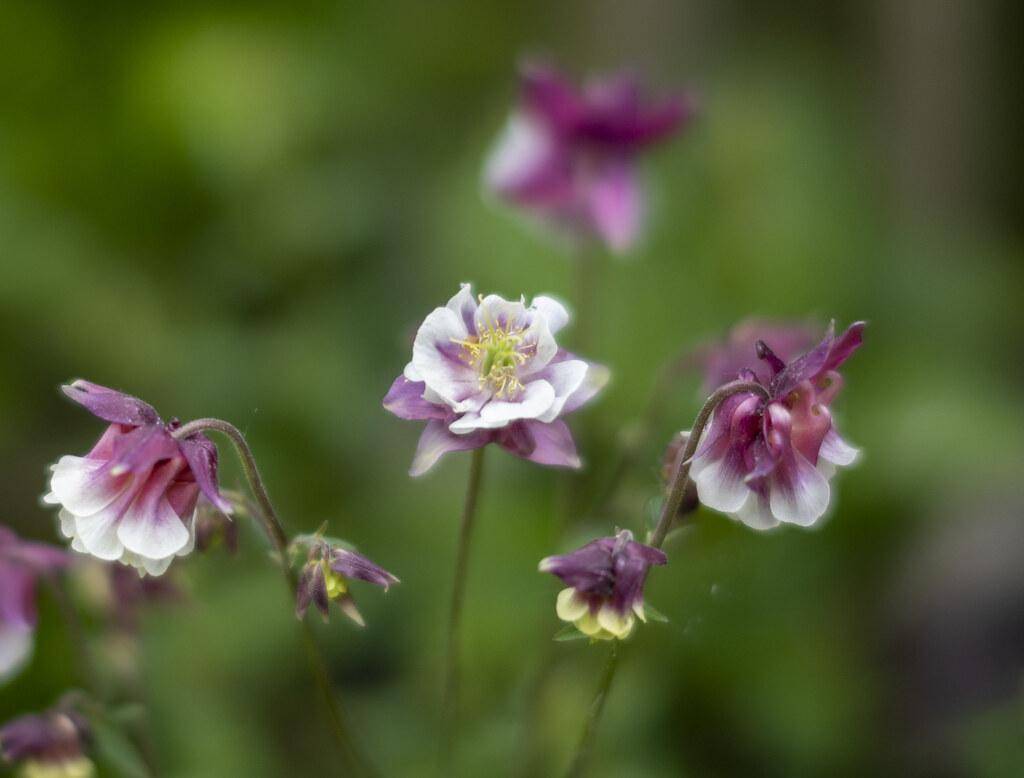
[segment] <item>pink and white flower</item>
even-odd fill
[[[608,380],[608,370],[559,348],[554,337],[569,321],[569,313],[562,304],[550,297],[538,296],[527,306],[524,300],[510,302],[495,294],[475,299],[468,284],[463,284],[458,294],[428,315],[416,334],[411,362],[394,382],[383,402],[385,408],[401,418],[427,421],[410,473],[415,476],[424,474],[447,452],[474,449],[494,442],[517,456],[545,465],[577,468],[581,465],[570,430],[562,418],[592,399]]]
[[[765,363],[768,371],[740,370],[740,378],[764,385],[769,399],[753,393],[733,394],[720,403],[703,434],[690,470],[702,503],[735,518],[754,529],[769,529],[784,523],[810,527],[825,515],[831,500],[830,480],[837,466],[851,465],[859,453],[838,434],[829,407],[843,384],[837,369],[861,344],[864,322],[857,322],[836,338],[832,325],[818,346],[785,364],[763,340],[756,343],[756,356]]]
[[[595,237],[615,252],[629,251],[638,236],[645,208],[644,195],[635,160],[643,149],[672,135],[694,115],[694,104],[690,98],[674,98],[650,104],[644,100],[636,80],[624,74],[592,82],[579,90],[553,68],[530,64],[521,69],[521,100],[485,166],[485,186],[502,198],[576,234]]]
[[[108,561],[116,561],[135,567],[141,575],[162,575],[175,557],[190,554],[195,544],[195,512],[200,491],[225,514],[231,512],[231,504],[221,496],[217,484],[217,451],[212,442],[201,433],[179,440],[171,434],[180,424],[175,420],[165,424],[153,408],[137,398],[80,379],[63,388],[64,394],[110,425],[86,456],[64,456],[53,466],[49,492],[43,501],[60,507],[60,531],[71,540],[72,549]]]

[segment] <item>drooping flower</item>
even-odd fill
[[[14,675],[31,655],[35,629],[38,617],[36,599],[38,579],[54,574],[68,566],[69,557],[63,550],[46,544],[24,541],[8,528],[0,525],[0,682]]]
[[[645,621],[643,589],[650,565],[665,565],[668,560],[662,551],[635,541],[631,532],[622,529],[614,536],[595,540],[566,555],[547,557],[540,562],[539,571],[553,574],[568,585],[557,596],[556,612],[559,618],[574,625],[582,633],[593,639],[624,639],[630,635],[637,619]]]
[[[414,476],[422,475],[447,452],[474,449],[494,442],[517,456],[545,465],[579,468],[580,462],[571,433],[561,417],[584,405],[605,385],[609,376],[607,369],[580,358],[558,347],[554,335],[570,321],[566,307],[550,297],[538,296],[527,306],[524,301],[508,301],[494,294],[475,300],[468,284],[463,284],[458,294],[428,315],[416,334],[411,362],[394,382],[383,402],[385,408],[401,418],[427,421],[410,472]]]
[[[814,329],[807,323],[750,318],[741,322],[731,329],[726,340],[705,344],[697,348],[691,357],[691,363],[700,367],[704,375],[703,390],[706,395],[724,383],[736,380],[741,370],[752,370],[761,382],[767,384],[772,378],[771,368],[766,364],[759,364],[754,358],[757,343],[762,340],[783,362],[787,362],[814,345],[816,336]]]
[[[521,99],[486,164],[484,175],[485,186],[504,199],[578,235],[596,237],[616,253],[629,250],[638,236],[644,212],[644,192],[637,173],[636,158],[645,148],[672,135],[696,113],[692,98],[678,97],[647,103],[635,78],[625,74],[591,82],[579,90],[553,68],[530,63],[521,69]]]
[[[90,778],[96,774],[94,765],[85,752],[90,739],[90,728],[82,715],[67,705],[60,704],[43,713],[22,716],[0,727],[0,755],[6,763],[20,766],[20,775],[26,778]]]
[[[740,371],[740,378],[764,385],[770,400],[753,393],[738,393],[727,398],[718,406],[702,437],[690,470],[703,504],[727,514],[756,529],[769,529],[783,522],[810,527],[824,515],[830,503],[830,479],[837,466],[851,465],[859,452],[837,433],[829,407],[843,384],[837,369],[861,345],[864,322],[857,322],[837,338],[831,325],[821,343],[806,353],[786,363],[763,341],[756,343],[756,356],[766,364],[768,372]]]
[[[326,621],[329,616],[329,603],[335,600],[344,614],[360,627],[366,625],[349,591],[349,579],[362,580],[384,588],[386,592],[392,584],[399,583],[399,579],[367,558],[346,547],[338,541],[318,535],[300,536],[293,541],[293,550],[297,552],[306,551],[306,559],[299,574],[296,601],[296,616],[302,620],[311,604],[315,605]]]
[[[80,379],[63,388],[64,394],[110,425],[85,457],[63,456],[53,467],[49,493],[43,501],[62,507],[59,514],[62,533],[72,541],[72,549],[108,561],[117,561],[135,567],[141,574],[161,575],[175,557],[190,553],[195,543],[194,518],[200,492],[220,510],[230,512],[231,504],[220,495],[217,484],[217,449],[202,433],[178,440],[171,434],[180,424],[175,420],[165,423],[150,405],[134,397]]]

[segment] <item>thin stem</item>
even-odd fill
[[[715,410],[722,401],[733,395],[741,393],[753,393],[768,399],[767,390],[759,383],[748,381],[735,381],[718,388],[706,401],[696,417],[686,444],[676,461],[669,489],[669,494],[663,505],[658,523],[648,543],[655,548],[661,548],[685,495],[690,467],[703,431]]]
[[[240,430],[230,423],[219,419],[203,418],[188,423],[173,431],[173,437],[183,439],[204,431],[216,431],[228,437],[233,444],[252,492],[260,509],[256,513],[279,559],[281,569],[290,593],[294,599],[297,586],[296,578],[288,562],[288,538],[267,491],[252,451]],[[326,663],[307,623],[302,621],[303,639],[312,674],[327,709],[330,728],[340,752],[347,764],[345,774],[372,775],[374,771],[355,745],[349,733],[343,712],[333,688]]]
[[[567,778],[578,778],[583,775],[592,749],[593,741],[615,673],[618,662],[618,652],[617,641],[612,641],[607,661],[589,711],[579,743],[572,762],[566,774]]]
[[[460,673],[460,626],[467,579],[469,551],[481,484],[485,448],[481,447],[473,452],[460,527],[447,637],[447,655],[443,713],[444,730],[442,760],[444,765],[450,765],[453,756],[458,726]]]

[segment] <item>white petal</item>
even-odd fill
[[[853,464],[860,454],[860,450],[848,444],[832,427],[826,434],[822,441],[819,451],[819,457],[824,459],[836,465],[845,466]]]
[[[544,372],[544,378],[553,386],[555,393],[555,398],[550,408],[537,419],[543,422],[551,422],[560,415],[568,399],[582,384],[588,373],[588,364],[581,360],[571,360],[550,365]]]
[[[119,559],[124,552],[124,548],[117,534],[117,524],[122,512],[119,506],[117,510],[109,508],[89,516],[75,516],[75,538],[88,553],[102,560],[111,561]]]
[[[544,414],[551,406],[555,399],[555,390],[548,381],[538,380],[527,385],[519,398],[514,401],[492,400],[484,405],[478,413],[468,413],[453,422],[449,427],[452,433],[463,434],[479,429],[495,429],[503,427],[514,421],[524,419],[535,419]]]
[[[628,636],[632,630],[635,622],[633,614],[629,612],[621,614],[609,604],[605,604],[598,610],[597,619],[602,628],[621,640]]]
[[[576,590],[572,587],[567,587],[559,592],[556,602],[556,613],[561,620],[569,622],[574,622],[578,619],[582,618],[587,611],[589,607],[588,603],[582,598],[577,596]]]
[[[413,348],[412,371],[448,404],[453,405],[479,392],[479,381],[475,370],[459,356],[461,348],[456,342],[466,339],[469,334],[462,319],[448,308],[436,308],[425,320],[417,333]]]
[[[423,380],[422,376],[419,374],[411,360],[405,367],[403,371],[403,376],[408,380],[414,382],[419,382]]]
[[[102,472],[109,462],[102,460],[71,456],[64,456],[54,465],[51,480],[51,492],[56,502],[61,504],[75,515],[87,515],[96,513],[113,502],[128,484],[130,480],[126,474],[118,478]]]
[[[554,147],[553,140],[550,132],[545,125],[525,114],[514,114],[507,123],[485,165],[484,179],[487,185],[499,191],[515,187],[531,176],[540,168],[548,163]]]
[[[554,335],[568,324],[570,316],[568,311],[564,304],[554,298],[547,296],[538,296],[533,299],[531,307],[537,310],[546,319],[550,333]]]
[[[779,521],[804,526],[810,526],[823,516],[828,507],[830,496],[829,484],[826,478],[799,453],[794,451],[796,466],[795,470],[785,482],[779,483],[783,476],[775,475],[771,478],[769,490],[771,512]]]
[[[738,468],[730,464],[729,454],[720,458],[715,459],[705,456],[693,461],[690,473],[697,486],[700,502],[713,509],[728,514],[734,514],[741,508],[751,491],[744,481],[743,475]]]
[[[480,303],[475,314],[476,332],[480,333],[488,329],[500,328],[504,329],[528,324],[527,311],[525,304],[521,300],[509,301],[496,294],[486,296]]]
[[[449,300],[446,307],[458,315],[466,324],[469,327],[474,317],[475,312],[477,308],[477,303],[472,294],[470,283],[462,283],[460,286],[460,291]]]
[[[735,518],[750,528],[757,530],[767,530],[779,526],[779,521],[772,513],[768,504],[755,492],[751,491],[748,498],[738,512],[734,514]]]
[[[33,646],[33,630],[25,628],[15,627],[0,622],[0,683],[15,675],[24,665],[31,655]]]
[[[162,496],[156,506],[146,505],[142,494],[123,516],[117,531],[117,537],[128,551],[151,560],[159,560],[170,559],[188,544],[191,535],[166,498]]]

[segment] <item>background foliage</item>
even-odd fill
[[[705,511],[650,579],[649,600],[671,618],[631,640],[601,731],[595,775],[1019,775],[1023,763],[1024,567],[1022,397],[1021,114],[1002,78],[1021,71],[1015,3],[658,3],[325,2],[136,4],[6,0],[0,7],[0,490],[5,521],[32,538],[55,538],[54,519],[38,505],[47,462],[90,446],[98,424],[58,395],[57,384],[78,375],[144,396],[169,417],[224,416],[246,430],[290,528],[311,531],[323,521],[404,580],[392,593],[356,592],[370,628],[359,632],[338,620],[319,630],[346,703],[376,761],[389,775],[427,775],[436,749],[443,627],[467,457],[453,457],[420,482],[406,477],[418,430],[385,414],[379,400],[407,359],[412,328],[464,280],[509,295],[551,292],[574,301],[573,275],[559,248],[480,196],[479,165],[515,94],[514,65],[521,52],[546,52],[577,73],[633,65],[660,88],[689,84],[701,92],[705,112],[693,131],[646,161],[655,204],[647,241],[630,261],[602,263],[589,355],[615,369],[604,399],[576,419],[589,469],[575,480],[490,451],[467,606],[465,775],[556,774],[572,747],[604,653],[579,642],[552,644],[556,582],[536,573],[537,560],[618,525],[638,527],[657,489],[660,447],[697,409],[696,376],[680,381],[664,425],[645,449],[610,515],[565,523],[565,494],[592,494],[607,475],[620,431],[641,413],[660,363],[750,314],[870,320],[866,346],[849,364],[840,410],[844,434],[867,452],[860,466],[839,479],[839,506],[821,531],[756,534]],[[308,775],[331,758],[286,598],[257,533],[246,527],[238,558],[217,553],[177,566],[192,596],[146,616],[138,658],[153,758],[168,777]],[[0,693],[0,719],[48,704],[77,677],[54,604],[46,601],[35,663]],[[225,483],[239,479],[227,455]]]

